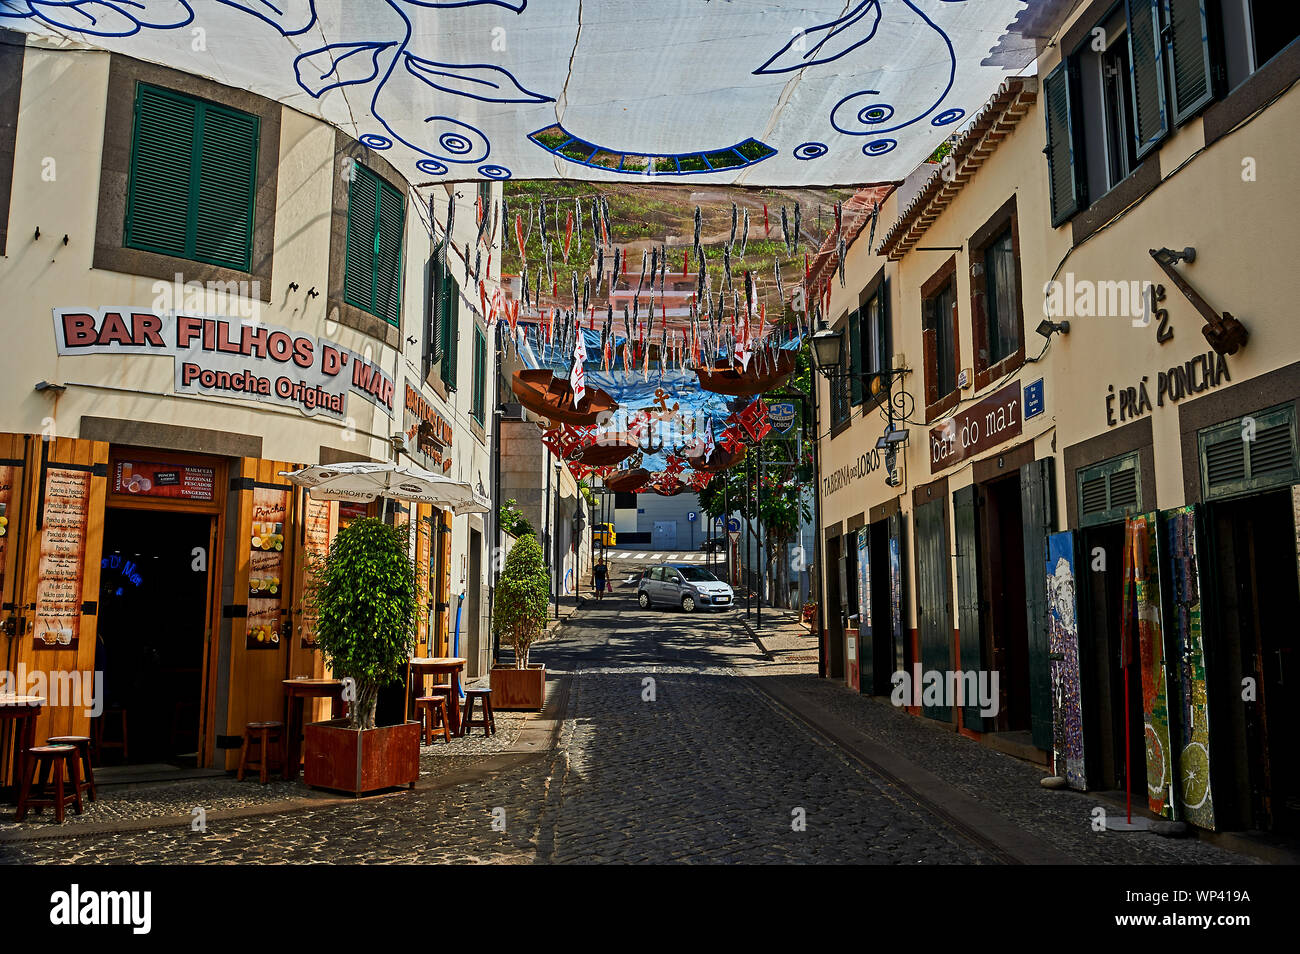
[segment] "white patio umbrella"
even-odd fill
[[[333,465],[315,465],[296,471],[279,473],[296,484],[308,488],[311,496],[320,499],[371,501],[378,497],[428,503],[456,514],[491,512],[490,501],[467,483],[453,480],[414,465],[389,462],[350,462]]]

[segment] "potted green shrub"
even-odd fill
[[[494,708],[539,711],[545,702],[545,664],[530,664],[529,653],[532,643],[544,632],[549,599],[550,581],[540,544],[533,533],[521,537],[508,554],[495,594],[493,626],[495,630],[514,649],[515,667],[493,667],[490,676]]]
[[[316,639],[334,676],[344,680],[348,717],[306,726],[304,780],[308,785],[358,794],[406,784],[413,787],[419,775],[419,723],[408,721],[392,726],[376,726],[376,704],[381,690],[405,678],[415,639],[416,612],[421,598],[415,567],[408,553],[407,532],[370,517],[356,520],[338,532],[326,556],[312,567],[315,585],[310,601],[317,618]]]

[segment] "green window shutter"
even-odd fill
[[[485,332],[476,323],[474,339],[473,374],[472,414],[481,424],[485,416],[485,394],[487,354],[487,341]]]
[[[404,227],[404,196],[386,183],[380,181],[377,231],[374,245],[375,253],[374,278],[375,300],[374,314],[397,327],[400,317],[402,247]]]
[[[1214,75],[1206,7],[1206,0],[1164,0],[1167,24],[1167,65],[1169,71],[1173,118],[1176,124],[1182,124],[1213,99],[1215,91],[1213,79]]]
[[[1200,431],[1198,435],[1203,499],[1211,500],[1300,482],[1300,455],[1297,438],[1297,425],[1294,405],[1285,405],[1249,416],[1254,420],[1254,440],[1249,439],[1248,423],[1244,418],[1231,420]]]
[[[1140,159],[1159,143],[1168,131],[1169,125],[1166,107],[1158,0],[1126,0],[1128,24],[1127,30],[1130,53],[1130,80],[1133,109],[1136,155]]]
[[[430,263],[429,271],[430,279],[427,306],[425,354],[425,363],[424,374],[426,378],[432,367],[441,361],[443,345],[442,327],[443,323],[443,310],[442,303],[444,287],[447,280],[447,273],[441,263],[440,248],[436,248]]]
[[[129,247],[181,257],[186,256],[192,174],[198,118],[198,103],[141,84],[137,89],[124,244]]]
[[[374,310],[374,270],[375,244],[378,221],[378,180],[370,171],[354,163],[352,167],[353,177],[350,188],[345,257],[344,301],[370,312]]]
[[[1079,527],[1086,527],[1121,520],[1127,515],[1139,512],[1141,499],[1140,474],[1137,453],[1131,453],[1079,469],[1076,473]]]
[[[441,371],[441,377],[448,390],[457,390],[457,365],[459,332],[457,319],[459,293],[455,281],[448,276],[444,291],[442,331],[443,349]]]
[[[137,87],[124,238],[125,246],[247,271],[250,267],[255,198],[259,121],[257,117],[141,83]]]
[[[1073,60],[1067,59],[1046,77],[1043,84],[1047,143],[1044,151],[1048,159],[1052,220],[1053,227],[1059,226],[1077,212],[1086,202],[1086,181],[1081,167],[1083,152],[1076,149],[1076,124],[1074,114],[1077,87],[1076,66]]]
[[[201,261],[246,271],[251,268],[251,243],[256,185],[259,121],[257,117],[202,104],[201,142],[195,202],[193,257]]]
[[[863,366],[863,344],[862,311],[854,311],[847,316],[845,324],[845,342],[849,349],[850,373],[850,402],[852,406],[861,405],[863,398],[862,378]]]
[[[922,669],[945,672],[952,669],[951,648],[952,632],[949,621],[949,548],[944,518],[945,501],[941,498],[918,506],[915,510],[916,543],[918,562],[917,597],[918,637]],[[922,704],[922,712],[926,717],[945,722],[951,722],[951,711],[947,705],[931,706]]]
[[[957,623],[959,631],[960,669],[964,672],[985,670],[982,648],[983,643],[980,604],[981,585],[978,552],[978,513],[979,507],[976,487],[972,485],[958,489],[953,494],[953,512],[956,547]],[[977,699],[962,708],[963,727],[975,731],[986,731],[985,720],[981,713]]]

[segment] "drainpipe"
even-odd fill
[[[814,369],[810,375],[810,384],[813,434],[814,538],[814,554],[815,580],[809,580],[816,606],[814,622],[818,636],[818,676],[826,678],[826,643],[825,628],[823,624],[825,611],[824,584],[823,536],[820,473],[820,444],[819,393],[817,373]]]

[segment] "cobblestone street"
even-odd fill
[[[0,858],[9,863],[459,862],[528,863],[701,861],[720,862],[995,863],[1012,859],[991,835],[955,818],[886,773],[876,770],[793,716],[762,689],[767,682],[804,696],[872,738],[882,739],[1011,820],[1016,827],[1076,861],[1218,863],[1244,859],[1194,839],[1093,833],[1088,823],[1092,803],[1083,796],[1040,789],[1037,769],[807,675],[768,661],[737,621],[740,610],[721,616],[640,611],[628,596],[588,604],[555,639],[536,646],[534,660],[546,660],[554,692],[568,683],[557,747],[475,781],[360,800],[298,805],[293,811],[209,820],[206,833],[182,825],[113,832],[68,825],[55,837],[0,843]],[[177,806],[219,797],[236,782],[189,783],[173,800]],[[448,751],[445,760],[482,761]],[[494,830],[493,819],[504,817],[505,831]]]

